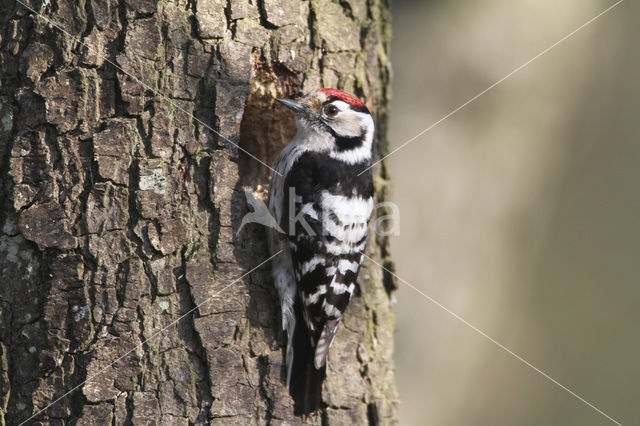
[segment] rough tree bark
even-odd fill
[[[30,423],[53,424],[256,424],[304,421],[293,416],[292,402],[283,385],[282,348],[278,303],[265,266],[241,279],[242,275],[267,258],[263,228],[252,224],[237,232],[247,208],[243,189],[264,195],[270,170],[213,132],[210,127],[270,165],[294,132],[290,113],[272,103],[275,96],[291,96],[320,87],[338,87],[363,97],[376,114],[378,156],[387,149],[389,0],[159,0],[23,0],[30,7],[63,27],[64,32],[13,0],[0,0],[0,274],[0,424],[17,424],[40,412]],[[393,382],[391,293],[395,282],[379,268],[369,262],[361,273],[359,294],[352,302],[332,350],[322,415],[305,421],[332,423],[391,423],[395,415],[396,396]],[[388,240],[374,235],[369,242],[369,255],[388,263]],[[384,166],[375,170],[378,199],[385,199],[387,176]],[[172,322],[202,303],[174,326]]]

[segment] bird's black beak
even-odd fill
[[[306,108],[295,100],[279,98],[276,98],[276,102],[277,101],[295,112],[299,112],[302,113],[306,112]]]

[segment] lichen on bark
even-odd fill
[[[242,217],[247,211],[243,190],[265,193],[270,170],[245,154],[245,150],[270,165],[293,133],[291,117],[273,105],[274,96],[292,96],[323,86],[336,86],[362,97],[376,114],[376,155],[387,151],[389,3],[377,0],[259,0],[142,0],[26,1],[27,6],[63,28],[64,32],[13,0],[2,0],[0,22],[0,345],[0,424],[17,424],[38,412],[33,421],[43,424],[249,424],[317,422],[393,423],[396,401],[391,355],[393,346],[392,279],[369,263],[360,274],[360,290],[348,310],[331,355],[323,412],[311,419],[296,418],[282,379],[282,344],[278,303],[268,277],[268,265],[240,278],[267,257],[263,229],[252,224],[237,232]],[[388,240],[371,237],[368,254],[388,263]],[[384,165],[376,169],[378,198],[385,198],[388,175]]]

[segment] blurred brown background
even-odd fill
[[[626,1],[390,158],[394,182],[394,200],[402,210],[400,236],[392,239],[398,274],[626,426],[640,423],[640,127],[640,51],[638,47],[640,6],[637,1]],[[492,0],[460,1],[395,1],[393,54],[394,80],[390,138],[396,147],[610,6],[616,1],[586,0]],[[396,361],[402,425],[606,425],[612,423],[400,282],[397,309]]]

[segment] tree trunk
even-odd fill
[[[283,342],[278,301],[269,279],[269,263],[249,272],[268,258],[262,226],[251,224],[238,231],[248,209],[243,190],[264,196],[271,171],[244,151],[271,165],[294,131],[291,115],[273,102],[275,96],[290,97],[320,87],[337,87],[364,97],[376,116],[378,156],[387,150],[389,5],[387,0],[300,1],[296,0],[24,0],[26,7],[12,0],[0,0],[0,272],[0,424],[38,423],[47,424],[261,424],[273,422],[393,423],[396,403],[392,362],[394,318],[391,309],[392,278],[370,262],[361,271],[359,295],[352,301],[332,349],[324,396],[326,407],[316,418],[298,419],[283,381]],[[369,241],[368,255],[388,264],[388,239],[374,235]],[[388,176],[384,166],[376,169],[376,192],[384,200]]]

